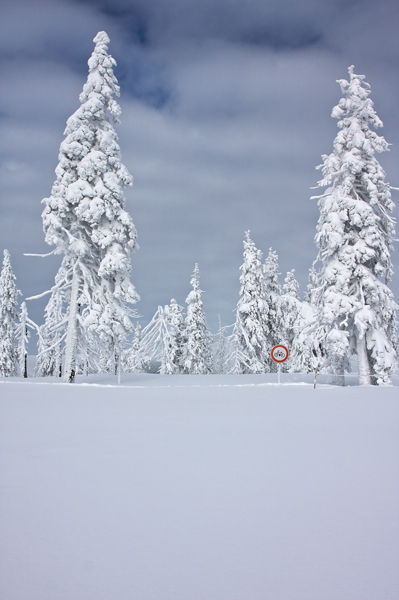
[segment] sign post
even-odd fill
[[[277,363],[278,367],[278,384],[280,385],[281,363],[285,362],[288,358],[289,356],[289,352],[287,348],[283,345],[279,344],[279,345],[274,346],[271,351],[271,356],[274,362]]]

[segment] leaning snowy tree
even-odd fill
[[[244,373],[263,373],[269,370],[268,363],[268,307],[265,297],[264,269],[262,263],[262,251],[258,251],[247,230],[245,234],[243,255],[244,261],[240,269],[242,273],[240,277],[240,296],[236,311],[236,319],[233,332],[233,355],[231,359],[233,363],[232,372],[237,374]]]
[[[64,256],[52,294],[60,292],[66,304],[64,381],[72,381],[79,364],[86,362],[88,353],[97,352],[98,339],[101,347],[100,356],[103,370],[118,367],[126,336],[132,329],[130,305],[139,299],[130,279],[131,269],[130,254],[137,248],[136,231],[131,218],[124,208],[125,203],[123,188],[132,185],[132,178],[122,163],[118,139],[111,122],[119,124],[120,108],[113,96],[119,96],[119,87],[112,71],[116,61],[107,53],[108,35],[100,31],[94,39],[95,49],[89,61],[89,75],[80,97],[81,106],[68,120],[65,132],[66,138],[61,144],[55,182],[50,197],[44,199],[43,224],[47,243],[57,246],[53,252]],[[58,340],[53,341],[58,324],[51,324],[49,339],[59,358]],[[58,370],[58,357],[50,360],[49,371]],[[82,348],[84,357],[78,357]]]
[[[212,337],[208,330],[205,315],[203,309],[202,296],[203,292],[200,288],[199,283],[199,276],[200,274],[198,264],[195,264],[195,268],[190,282],[193,288],[190,292],[186,299],[187,307],[187,312],[185,322],[186,326],[185,333],[186,340],[184,348],[184,365],[185,371],[189,374],[208,374],[212,372],[212,353],[211,349],[212,343]]]
[[[10,258],[10,253],[5,248],[4,255],[3,266],[0,275],[0,377],[14,376],[17,374],[18,356],[18,350],[16,337],[18,326],[18,313],[17,309],[18,301],[18,296],[21,292],[17,288],[15,282],[16,278],[12,270]]]
[[[314,297],[317,309],[319,338],[323,340],[329,371],[335,371],[342,378],[349,365],[349,353],[356,352],[358,359],[360,384],[388,385],[390,374],[397,364],[397,336],[396,305],[392,292],[387,286],[392,274],[390,253],[393,248],[394,220],[391,215],[394,205],[391,199],[390,185],[385,180],[385,174],[374,153],[388,150],[388,142],[369,128],[383,126],[369,98],[370,88],[363,75],[356,75],[352,65],[349,69],[349,80],[338,80],[344,97],[333,110],[332,117],[337,118],[340,130],[335,140],[332,154],[323,156],[323,164],[318,167],[324,173],[318,187],[329,187],[319,199],[320,216],[317,229],[316,242],[319,248],[318,257],[322,264]]]
[[[159,306],[154,316],[148,325],[143,329],[141,343],[142,351],[148,358],[148,363],[159,363],[159,369],[158,370],[160,374],[177,374],[183,372],[183,349],[182,345],[184,337],[184,323],[182,314],[183,308],[178,305],[176,301],[172,299],[170,304],[163,307]]]

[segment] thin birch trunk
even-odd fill
[[[67,332],[65,350],[65,357],[64,380],[65,383],[73,382],[76,371],[77,332],[78,299],[80,279],[78,271],[78,266],[74,270],[73,275],[68,320]]]

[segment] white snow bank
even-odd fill
[[[396,388],[370,388],[299,385],[267,385],[275,376],[189,376],[125,375],[118,389],[115,377],[104,377],[101,383],[114,386],[49,384],[55,379],[0,382],[0,517],[0,597],[9,600],[317,600],[395,600],[399,597],[397,558],[399,551],[399,400]]]

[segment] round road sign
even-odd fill
[[[271,352],[271,356],[274,362],[278,363],[282,363],[286,361],[288,359],[289,353],[288,349],[283,345],[277,345],[272,348]]]

